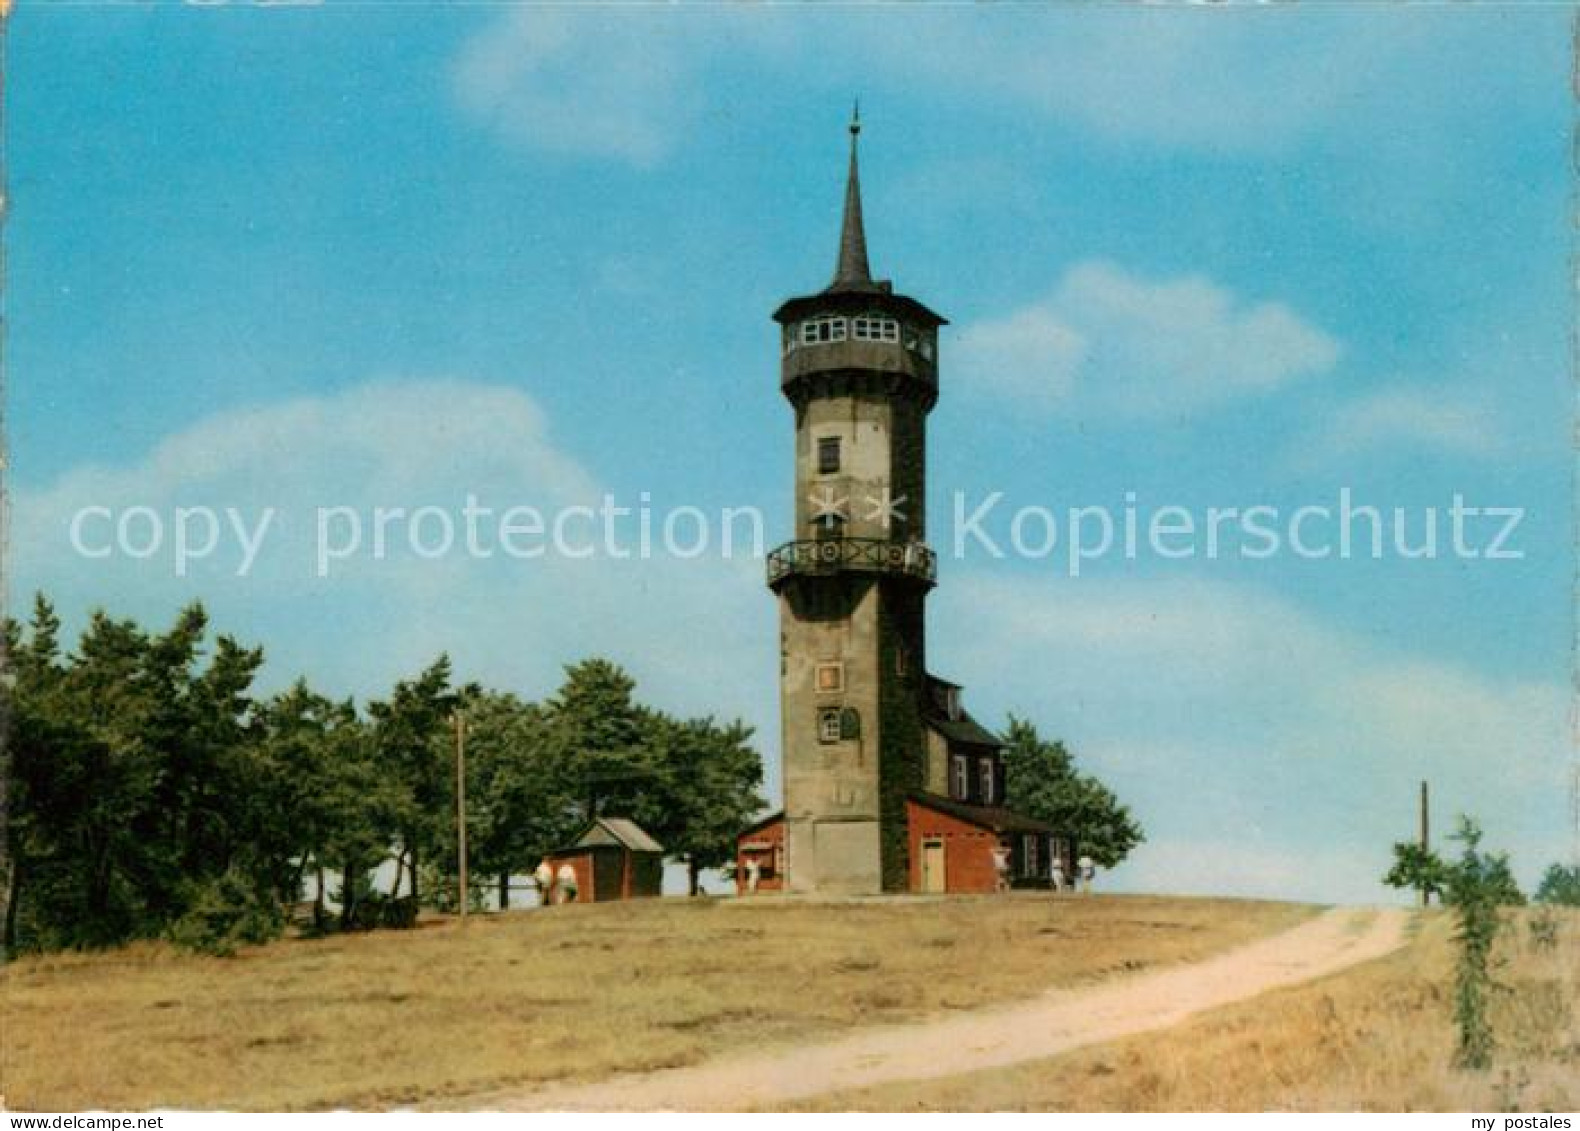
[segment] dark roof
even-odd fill
[[[958,702],[962,686],[928,672],[923,714],[926,725],[944,736],[950,742],[1002,748],[1005,744],[1000,738],[976,721]],[[948,711],[949,692],[955,692],[959,717],[951,718]]]
[[[859,113],[854,114],[850,127],[850,156],[840,242],[835,275],[829,289],[872,290],[875,285],[871,277],[866,246],[859,181],[857,142],[860,128]]]
[[[737,834],[737,839],[759,831],[783,819],[785,810],[779,809],[761,818],[744,828]]]
[[[927,726],[941,734],[950,742],[998,748],[1003,748],[1006,744],[997,736],[977,722],[969,713],[962,710],[958,719],[952,720],[942,713],[929,711],[924,714],[924,721]]]
[[[1060,831],[1046,823],[999,806],[986,806],[970,804],[923,791],[913,791],[908,795],[911,800],[939,812],[995,832],[1040,832],[1056,834]]]
[[[943,325],[948,321],[916,300],[894,292],[890,281],[872,279],[865,236],[858,168],[857,139],[860,132],[859,114],[855,114],[850,125],[850,154],[840,239],[834,279],[821,293],[788,299],[775,311],[774,318],[781,323],[793,321],[808,313],[820,311],[847,312],[868,308],[885,310],[900,318],[931,326]]]
[[[577,836],[569,848],[560,850],[561,853],[592,847],[621,847],[634,852],[653,853],[663,853],[663,848],[650,835],[633,821],[623,818],[603,817],[590,822]]]

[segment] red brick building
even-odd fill
[[[630,820],[619,818],[600,818],[590,823],[568,847],[550,853],[545,860],[557,878],[562,866],[568,865],[576,875],[576,902],[609,901],[660,896],[662,887],[663,849],[651,836]],[[548,896],[558,903],[558,878]]]
[[[743,830],[738,836],[735,877],[738,895],[750,894],[750,878],[753,864],[757,871],[756,891],[761,893],[782,891],[784,887],[784,824],[782,810]]]

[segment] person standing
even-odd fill
[[[761,863],[754,855],[748,857],[745,868],[747,881],[746,885],[748,894],[757,894],[761,871]]]
[[[1010,851],[1004,844],[999,843],[992,849],[992,856],[995,875],[995,891],[1001,893],[1009,890]]]
[[[556,875],[557,903],[570,903],[576,901],[578,893],[578,882],[576,872],[568,862],[561,865]]]
[[[547,859],[541,860],[533,875],[539,896],[539,906],[548,906],[551,902],[554,873]]]
[[[1081,889],[1084,894],[1090,894],[1092,887],[1092,882],[1095,876],[1095,863],[1089,856],[1083,855],[1077,863],[1079,877],[1081,882]]]
[[[1059,855],[1055,854],[1050,864],[1050,875],[1052,891],[1058,893],[1063,890],[1064,882],[1063,861]]]

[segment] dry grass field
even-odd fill
[[[1501,942],[1499,980],[1507,989],[1497,995],[1492,1018],[1499,1045],[1491,1072],[1471,1075],[1453,1069],[1451,921],[1446,912],[1423,915],[1410,946],[1392,956],[1326,979],[1270,993],[1172,1029],[1014,1067],[936,1080],[824,1096],[797,1108],[818,1110],[1249,1111],[1573,1111],[1580,1106],[1580,913],[1567,913],[1556,947],[1536,947],[1528,930],[1532,912],[1522,912]]]
[[[139,1109],[157,1106],[251,1110],[385,1107],[475,1094],[497,1088],[689,1064],[723,1051],[817,1038],[854,1026],[899,1021],[1023,997],[1035,991],[1201,957],[1306,919],[1313,909],[1288,904],[1132,897],[1052,898],[1039,896],[819,905],[789,901],[670,900],[574,907],[434,924],[412,931],[281,942],[227,959],[194,957],[158,945],[20,960],[4,970],[3,1088],[8,1106],[18,1110]]]

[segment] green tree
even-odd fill
[[[1550,905],[1580,907],[1580,864],[1566,866],[1554,863],[1546,870],[1534,895],[1535,902]]]
[[[711,717],[682,721],[654,712],[646,721],[648,760],[654,771],[635,814],[639,822],[665,847],[666,854],[687,865],[689,892],[694,896],[700,891],[700,871],[727,863],[734,858],[736,835],[765,804],[759,792],[763,776],[761,758],[750,744],[753,729],[739,721],[720,727]]]
[[[59,622],[47,601],[38,598],[29,630],[7,623],[8,784],[6,949],[100,946],[164,932],[227,873],[237,878],[230,890],[266,891],[250,837],[249,748],[259,735],[250,686],[263,655],[221,636],[204,666],[198,662],[208,624],[200,605],[185,609],[168,632],[151,636],[134,623],[95,613],[72,656],[62,656],[58,642]]]
[[[1080,772],[1063,742],[1043,740],[1031,722],[1011,715],[1008,723],[1005,755],[1007,802],[1011,808],[1048,823],[1075,839],[1080,851],[1102,867],[1113,868],[1145,839],[1141,826],[1111,790],[1095,778]]]
[[[385,778],[385,792],[391,801],[398,839],[397,865],[391,895],[398,895],[403,874],[409,877],[409,895],[419,897],[419,864],[431,855],[436,861],[453,854],[454,818],[453,717],[464,695],[451,687],[451,665],[447,656],[442,655],[414,679],[398,681],[388,699],[369,703],[375,756]]]
[[[555,754],[565,748],[554,744],[550,718],[543,707],[525,702],[508,693],[484,692],[467,703],[468,833],[471,864],[480,873],[497,875],[502,907],[508,906],[510,875],[530,872],[543,855],[567,842],[583,821],[582,789]]]
[[[1393,848],[1395,862],[1383,878],[1384,883],[1397,889],[1414,890],[1420,893],[1425,901],[1433,895],[1441,896],[1447,877],[1447,867],[1437,855],[1417,842],[1396,842]]]
[[[1456,1061],[1463,1069],[1484,1070],[1490,1066],[1495,1043],[1487,1008],[1494,983],[1491,972],[1492,953],[1503,924],[1499,908],[1524,901],[1512,877],[1506,855],[1485,853],[1481,850],[1482,830],[1472,818],[1461,816],[1452,838],[1462,845],[1460,857],[1445,873],[1445,900],[1454,909],[1456,920],[1455,940],[1457,951],[1454,1015],[1459,1034]]]
[[[612,661],[594,658],[566,667],[566,680],[547,706],[550,754],[565,782],[578,791],[584,821],[603,813],[630,813],[645,790],[650,789],[655,771],[645,746],[644,713],[634,700],[634,680]]]

